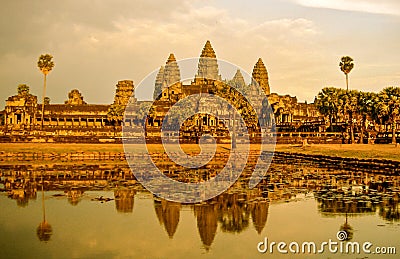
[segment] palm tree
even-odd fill
[[[348,222],[348,214],[346,211],[345,218],[345,222],[344,224],[340,226],[340,231],[345,231],[347,235],[346,239],[342,241],[350,241],[353,237],[354,232],[352,227],[351,226]]]
[[[400,88],[398,87],[388,87],[384,89],[378,94],[378,102],[377,104],[379,113],[381,118],[384,117],[388,117],[392,125],[391,127],[392,129],[392,144],[396,144],[396,120],[398,116],[400,113]]]
[[[341,58],[341,62],[339,64],[341,71],[345,74],[346,78],[346,88],[348,91],[348,75],[353,68],[354,66],[353,60],[352,58],[348,56],[345,56]]]
[[[338,108],[338,98],[340,90],[339,88],[329,87],[325,87],[319,92],[315,103],[318,109],[321,114],[328,117],[330,125],[329,124],[330,131],[334,131],[333,126],[333,120],[334,118],[336,122],[337,120]]]
[[[346,91],[342,90],[338,97],[341,110],[341,112],[345,118],[349,121],[350,133],[351,144],[355,144],[354,133],[354,120],[356,116],[359,109],[357,95],[358,97],[358,91],[354,90],[350,91]]]
[[[367,116],[369,116],[374,119],[374,115],[376,103],[375,102],[376,98],[376,94],[371,92],[359,92],[358,95],[358,104],[359,110],[361,117],[361,126],[360,139],[360,143],[363,144],[364,140],[364,132],[366,129],[366,124]]]
[[[45,102],[46,92],[46,80],[48,73],[52,70],[54,66],[54,62],[52,60],[53,56],[49,54],[44,54],[40,56],[39,59],[37,63],[38,67],[43,74],[44,76],[43,94],[42,98],[43,98],[42,106],[41,119],[41,129],[43,129],[44,111]]]
[[[112,124],[114,128],[114,138],[116,135],[116,126],[119,126],[121,123],[123,119],[125,110],[125,107],[121,105],[113,104],[109,107],[107,114],[107,118]]]

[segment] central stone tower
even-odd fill
[[[167,87],[175,83],[180,81],[181,79],[180,75],[180,71],[175,57],[173,53],[171,53],[168,58],[166,62],[164,73],[164,83],[165,83]]]
[[[208,39],[204,47],[200,56],[198,67],[198,71],[196,77],[199,78],[213,79],[217,80],[221,80],[221,76],[219,75],[217,59],[216,60],[216,55],[213,49],[209,40]]]

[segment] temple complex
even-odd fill
[[[241,71],[237,70],[232,78],[222,78],[220,73],[216,53],[208,40],[202,49],[198,63],[198,69],[191,82],[187,83],[181,82],[181,75],[179,66],[173,53],[169,54],[164,66],[160,67],[154,83],[153,103],[149,101],[138,101],[135,97],[135,87],[133,81],[128,80],[117,81],[113,104],[87,104],[81,92],[75,88],[68,93],[68,99],[62,104],[45,103],[43,124],[41,120],[42,104],[38,103],[38,97],[29,93],[29,87],[25,85],[19,87],[17,95],[12,96],[7,99],[5,109],[0,112],[0,141],[6,142],[15,141],[93,142],[113,142],[121,140],[123,126],[129,126],[134,128],[143,124],[144,108],[152,106],[151,111],[146,121],[147,137],[160,137],[160,129],[165,115],[174,104],[188,96],[199,93],[201,97],[195,107],[199,113],[188,119],[184,124],[182,129],[182,136],[189,138],[196,138],[206,133],[218,138],[225,138],[230,137],[223,125],[234,125],[240,123],[238,118],[234,119],[231,106],[213,102],[206,94],[217,94],[242,109],[251,109],[245,114],[251,114],[245,120],[247,127],[252,131],[257,132],[256,113],[265,114],[263,105],[268,102],[271,106],[274,114],[277,132],[323,132],[325,125],[324,119],[313,104],[299,103],[296,97],[271,93],[267,68],[260,57],[253,68],[251,81],[247,84]],[[258,106],[251,108],[246,107],[246,98],[257,100]],[[218,117],[201,112],[212,109],[218,113]],[[126,116],[124,121],[124,113],[128,103],[131,110],[130,116]],[[244,96],[235,91],[236,87]],[[267,116],[271,124],[273,118]],[[266,94],[267,100],[263,99]]]

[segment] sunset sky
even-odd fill
[[[6,97],[15,94],[17,85],[24,83],[31,87],[31,92],[41,99],[42,85],[42,76],[36,65],[39,54],[49,53],[54,56],[55,68],[48,77],[48,95],[53,103],[64,103],[69,91],[76,88],[81,91],[86,102],[110,104],[113,100],[117,80],[132,79],[136,85],[148,74],[163,65],[171,52],[179,59],[198,57],[206,40],[210,40],[218,57],[239,66],[250,73],[258,58],[262,58],[268,70],[272,92],[297,96],[300,101],[312,101],[320,89],[325,86],[345,87],[344,75],[337,66],[341,56],[348,55],[354,58],[355,67],[350,75],[350,88],[375,91],[391,85],[400,86],[400,0],[351,0],[272,0],[240,1],[130,0],[96,1],[92,0],[72,1],[4,1],[0,10],[1,27],[0,50],[0,81],[1,85],[0,108],[4,107]],[[148,90],[151,96],[153,85]]]

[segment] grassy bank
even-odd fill
[[[329,145],[322,144],[303,147],[288,145],[276,145],[276,151],[285,152],[291,152],[314,155],[324,155],[342,157],[347,157],[371,159],[384,159],[400,161],[400,147],[396,147],[393,145],[349,145],[331,144]],[[124,150],[123,146],[119,144],[68,144],[46,143],[0,143],[0,152],[8,152],[15,153],[22,152],[33,153],[38,152],[63,154],[64,153],[87,152],[123,152]],[[190,144],[191,145],[182,145],[183,150],[188,153],[197,153],[200,151],[199,146]],[[164,151],[162,145],[156,144],[150,144],[148,147],[149,151],[155,153]],[[217,151],[220,152],[229,152],[230,145],[219,145]]]
[[[317,145],[313,145],[305,147],[294,146],[288,145],[276,145],[276,151],[287,152],[299,153],[313,155],[323,155],[341,157],[355,158],[364,159],[386,159],[391,160],[400,161],[400,148],[390,144],[386,145],[362,145],[354,144],[356,145],[326,144],[321,144]]]

